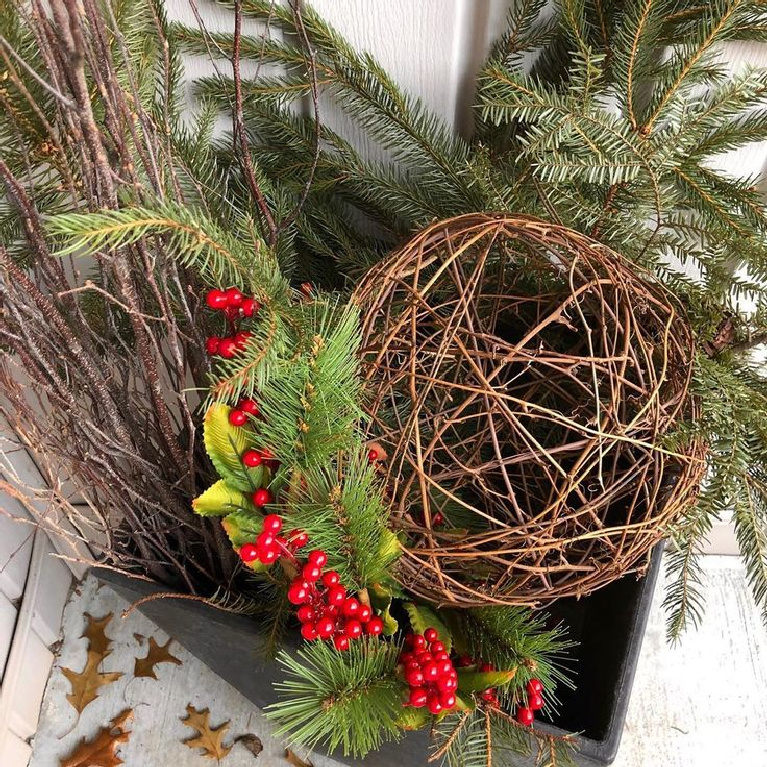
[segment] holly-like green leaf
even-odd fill
[[[253,446],[252,439],[247,429],[234,426],[229,422],[230,407],[222,403],[214,403],[205,414],[203,427],[205,448],[218,473],[230,486],[243,491],[252,491],[262,485],[265,468],[261,466],[249,469],[242,464],[241,456],[245,451]]]
[[[516,669],[505,671],[479,672],[458,669],[458,690],[465,693],[478,692],[490,688],[503,686],[510,683],[514,678],[516,673]]]
[[[386,530],[382,533],[381,542],[378,552],[379,558],[383,561],[393,561],[401,554],[402,546],[398,537],[391,530]]]
[[[413,631],[418,634],[423,634],[426,629],[430,627],[434,628],[438,632],[439,640],[444,644],[446,652],[450,652],[452,645],[452,637],[451,633],[445,624],[440,620],[432,609],[423,605],[417,605],[411,602],[407,602],[404,606],[408,614]]]
[[[403,708],[401,713],[397,721],[397,725],[402,729],[408,731],[412,731],[420,729],[430,723],[432,716],[426,707],[414,708],[416,707],[408,706]]]
[[[238,548],[248,542],[253,542],[263,529],[263,515],[256,511],[240,510],[227,515],[222,521],[222,525],[227,533],[233,545]]]
[[[241,510],[253,511],[254,507],[249,497],[237,489],[232,487],[224,480],[218,480],[192,502],[193,511],[203,516],[225,516]]]
[[[377,611],[383,621],[384,625],[383,634],[387,636],[393,635],[399,628],[399,623],[391,614],[390,609],[393,598],[393,590],[387,586],[380,584],[373,584],[368,588],[368,592],[371,606]]]

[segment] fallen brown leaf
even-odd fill
[[[104,658],[111,653],[111,648],[112,640],[106,636],[105,630],[112,618],[113,614],[109,613],[101,618],[95,618],[88,613],[85,613],[88,623],[81,637],[88,639],[88,647],[89,651],[93,652]]]
[[[304,760],[300,757],[294,752],[290,749],[286,749],[285,754],[285,758],[289,763],[295,767],[313,767],[313,764],[309,761]]]
[[[139,678],[148,678],[157,679],[154,666],[161,663],[172,663],[176,665],[181,665],[182,661],[169,652],[168,648],[172,640],[169,638],[165,645],[158,645],[154,637],[150,637],[147,656],[143,658],[136,658],[134,666],[134,677]]]
[[[261,739],[257,736],[253,734],[244,734],[235,738],[235,743],[239,743],[251,753],[257,758],[263,749],[263,745]]]
[[[227,721],[215,728],[211,728],[209,719],[210,715],[208,708],[198,711],[189,703],[186,708],[187,717],[182,719],[185,725],[197,730],[198,734],[182,742],[190,748],[203,748],[203,756],[219,760],[228,754],[233,746],[224,746],[221,742],[231,723]]]
[[[99,654],[89,651],[85,667],[82,672],[75,672],[68,668],[62,668],[62,673],[69,680],[72,690],[67,699],[74,708],[80,714],[88,704],[97,698],[99,692],[102,687],[115,681],[122,676],[122,672],[115,672],[99,673],[98,668],[103,659]]]
[[[124,727],[131,719],[133,715],[132,708],[119,713],[106,727],[101,728],[95,737],[90,742],[83,738],[70,756],[60,760],[60,767],[118,767],[124,762],[116,753],[117,748],[122,744],[128,741],[130,733],[125,731]]]

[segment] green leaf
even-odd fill
[[[436,629],[440,641],[444,644],[446,652],[450,652],[452,645],[452,635],[449,630],[432,609],[423,605],[417,605],[411,602],[407,602],[404,606],[408,614],[413,631],[418,634],[423,634],[426,629],[430,627]]]
[[[406,731],[412,731],[420,729],[428,725],[431,721],[432,716],[426,707],[417,708],[412,706],[408,706],[403,708],[400,716],[397,721],[397,726]]]
[[[476,692],[495,687],[500,687],[504,686],[512,681],[516,674],[516,668],[508,671],[476,672],[458,670],[458,689],[463,692]]]
[[[227,515],[222,521],[222,525],[227,533],[233,545],[238,548],[248,542],[252,542],[261,532],[263,528],[263,515],[257,512],[242,510]]]
[[[204,442],[207,452],[220,476],[232,487],[245,491],[252,491],[259,487],[264,478],[264,467],[260,466],[253,469],[247,469],[242,463],[241,456],[252,444],[247,430],[230,424],[229,419],[230,407],[222,403],[214,403],[207,411],[204,420]]]
[[[224,480],[218,480],[192,502],[193,511],[203,516],[225,516],[241,510],[250,510],[254,508],[250,499],[240,491],[232,487]]]
[[[381,543],[378,550],[378,558],[382,561],[391,562],[398,558],[402,550],[402,546],[398,536],[388,529],[381,532]]]
[[[399,628],[399,623],[391,614],[390,609],[393,597],[393,590],[380,584],[373,584],[368,589],[371,606],[378,612],[383,621],[384,625],[383,634],[387,636],[393,635]]]

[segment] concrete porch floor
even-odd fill
[[[91,738],[118,713],[129,707],[135,709],[130,738],[118,751],[127,767],[200,767],[217,763],[181,743],[195,732],[183,724],[187,705],[210,710],[212,726],[231,721],[225,744],[246,733],[260,736],[265,750],[256,758],[239,743],[220,762],[226,767],[285,767],[284,746],[270,735],[270,728],[260,711],[174,641],[169,649],[183,664],[162,663],[156,667],[158,679],[133,678],[134,658],[145,656],[149,636],[163,644],[168,637],[137,610],[122,618],[127,602],[89,576],[78,586],[65,609],[61,647],[47,687],[30,767],[58,767],[62,758],[70,754],[82,737]],[[705,560],[707,584],[707,613],[702,629],[687,634],[680,646],[672,648],[665,644],[661,588],[657,590],[641,656],[622,744],[614,767],[722,767],[736,764],[751,767],[767,767],[767,633],[749,596],[744,569],[736,557],[708,556]],[[85,612],[99,618],[111,612],[114,616],[105,633],[115,641],[101,671],[123,671],[123,677],[103,688],[97,700],[87,706],[78,720],[66,697],[71,688],[61,668],[82,669],[86,659],[86,641],[81,636],[86,623]],[[315,767],[331,767],[338,763],[320,755],[310,756]]]

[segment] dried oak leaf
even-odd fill
[[[309,761],[303,759],[290,749],[286,749],[285,754],[285,759],[294,767],[313,767],[313,764]]]
[[[117,767],[123,763],[116,752],[118,747],[128,740],[130,733],[125,731],[124,727],[129,722],[133,715],[132,709],[127,709],[119,714],[105,727],[101,728],[95,737],[90,742],[83,738],[73,753],[59,762],[61,767]]]
[[[69,680],[72,690],[67,699],[74,708],[80,714],[88,704],[97,698],[100,688],[117,680],[122,676],[122,672],[112,672],[102,673],[97,670],[103,659],[102,655],[89,650],[85,668],[80,672],[75,672],[68,668],[62,668],[62,673]]]
[[[88,613],[85,613],[88,623],[81,637],[88,639],[88,650],[104,658],[111,653],[111,648],[112,640],[106,636],[105,629],[113,617],[113,613],[109,613],[101,618],[95,618]]]
[[[134,677],[148,678],[157,679],[154,666],[161,663],[172,663],[176,665],[182,665],[182,661],[169,652],[168,648],[172,640],[170,639],[163,645],[158,645],[154,637],[150,637],[147,656],[143,658],[136,658],[134,666]]]
[[[257,736],[253,734],[244,734],[235,738],[235,743],[241,743],[255,758],[259,755],[263,749],[263,745],[261,739]]]
[[[187,717],[182,719],[184,724],[198,731],[197,735],[182,741],[190,748],[203,748],[203,756],[219,760],[227,755],[231,750],[233,746],[224,746],[221,742],[229,728],[230,722],[226,722],[215,728],[211,728],[209,719],[210,715],[208,708],[199,711],[193,706],[189,703],[186,708]]]

